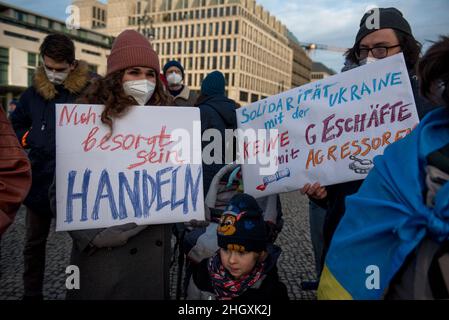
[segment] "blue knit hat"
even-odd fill
[[[201,85],[201,94],[204,95],[208,96],[217,95],[224,95],[225,93],[225,79],[223,75],[220,71],[214,71],[207,75],[207,76],[203,81]]]
[[[239,252],[247,251],[260,252],[266,250],[267,240],[267,229],[263,218],[262,211],[254,197],[240,193],[232,197],[228,205],[222,214],[219,225],[217,229],[217,238],[219,247],[230,250],[241,251]]]
[[[177,61],[173,60],[166,63],[163,68],[163,73],[165,77],[166,75],[167,70],[171,67],[176,67],[180,70],[182,74],[182,78],[184,79],[184,70],[183,66]]]

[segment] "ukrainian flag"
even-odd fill
[[[434,208],[427,207],[424,200],[426,159],[429,154],[441,148],[449,143],[449,110],[442,107],[426,116],[420,124],[410,135],[386,148],[383,156],[379,156],[374,159],[374,167],[357,193],[346,199],[346,212],[335,233],[327,255],[318,290],[318,299],[382,299],[392,279],[404,262],[406,258],[427,235],[440,243],[449,238],[449,183],[445,184],[436,195]]]

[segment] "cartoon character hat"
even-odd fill
[[[249,195],[240,193],[232,197],[228,205],[222,214],[217,231],[218,244],[221,248],[243,252],[248,251],[260,252],[266,250],[267,238],[266,228],[261,209],[254,198]]]

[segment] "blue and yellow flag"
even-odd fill
[[[427,207],[424,200],[426,159],[429,154],[441,148],[449,143],[449,111],[443,107],[427,115],[420,124],[410,135],[386,148],[383,156],[379,156],[374,159],[374,167],[357,193],[346,199],[346,212],[335,233],[327,255],[318,291],[318,299],[381,299],[393,277],[402,265],[407,257],[427,235],[440,243],[449,238],[449,183],[445,184],[436,195],[434,208]],[[373,288],[368,282],[372,270],[378,272],[379,285]]]

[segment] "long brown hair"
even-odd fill
[[[125,71],[124,69],[110,74],[103,78],[100,78],[93,82],[86,91],[84,95],[77,100],[78,103],[82,103],[103,104],[105,107],[101,115],[101,121],[109,127],[111,132],[113,132],[113,120],[122,116],[128,111],[130,107],[138,104],[134,98],[125,94],[122,81]],[[164,91],[163,84],[157,74],[156,77],[156,88],[149,102],[150,105],[159,106],[168,106],[173,104],[171,97]]]

